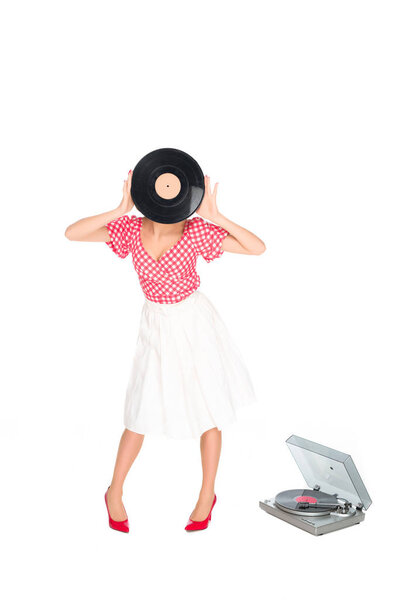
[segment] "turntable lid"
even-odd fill
[[[308,486],[313,490],[317,485],[321,491],[330,494],[335,494],[344,498],[360,508],[368,509],[372,502],[360,476],[350,455],[335,450],[292,434],[286,441],[289,448]]]

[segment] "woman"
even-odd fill
[[[122,500],[124,481],[142,446],[144,435],[153,433],[175,438],[200,437],[203,480],[197,503],[185,528],[189,531],[205,529],[208,525],[216,498],[214,488],[221,447],[221,427],[236,419],[236,409],[256,400],[253,387],[239,350],[232,341],[220,316],[208,298],[198,290],[200,279],[195,269],[198,255],[209,262],[222,255],[224,251],[252,255],[262,254],[266,249],[262,240],[246,229],[231,221],[219,212],[216,202],[218,183],[210,191],[210,178],[205,175],[205,194],[195,217],[171,224],[162,224],[146,218],[126,215],[135,206],[130,193],[132,174],[130,170],[123,186],[123,198],[118,208],[105,213],[81,219],[67,228],[65,235],[69,240],[104,242],[122,259],[130,254],[145,296],[141,317],[136,349],[126,394],[124,418],[125,428],[120,441],[111,483],[105,494],[110,528],[129,532],[129,522]]]

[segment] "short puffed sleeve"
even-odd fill
[[[131,251],[136,232],[138,231],[139,217],[124,215],[107,223],[106,226],[110,237],[110,241],[104,242],[121,258],[126,258]]]
[[[191,239],[197,253],[203,257],[208,262],[210,262],[223,254],[222,243],[224,239],[229,233],[227,230],[220,226],[209,222],[200,217],[194,217],[192,220],[190,230]]]

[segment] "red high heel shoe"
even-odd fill
[[[107,497],[107,493],[110,485],[105,493],[105,501],[107,509],[109,520],[109,527],[115,530],[128,533],[129,531],[129,524],[128,519],[126,519],[122,521],[116,521],[111,518],[108,506]]]
[[[211,518],[212,511],[217,499],[216,495],[214,495],[214,499],[208,516],[202,521],[195,521],[189,518],[188,522],[185,528],[186,531],[193,531],[205,529],[208,527],[209,522]]]

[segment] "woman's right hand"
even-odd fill
[[[130,169],[127,180],[124,180],[123,189],[123,197],[119,206],[118,207],[122,214],[125,214],[131,211],[134,206],[134,203],[132,199],[130,191],[131,189],[132,174],[134,173]]]
[[[132,170],[129,170],[128,177],[124,182],[123,189],[123,197],[119,206],[115,209],[96,215],[83,218],[67,227],[65,231],[65,235],[68,239],[77,241],[108,242],[110,239],[106,225],[111,221],[120,217],[131,211],[134,206],[130,191],[132,178]]]

